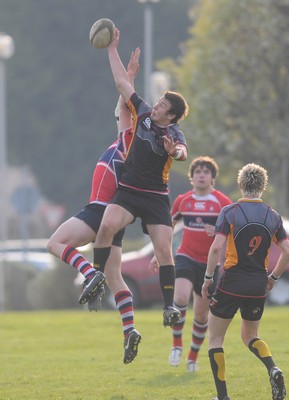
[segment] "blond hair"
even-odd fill
[[[268,177],[267,170],[259,165],[253,163],[249,163],[239,170],[237,180],[239,187],[243,194],[248,196],[259,197],[266,188],[268,183]]]

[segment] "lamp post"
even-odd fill
[[[6,80],[5,61],[13,56],[14,52],[14,43],[12,37],[0,31],[0,206],[1,211],[0,214],[0,248],[1,252],[0,265],[0,311],[4,311],[5,296],[4,295],[4,259],[6,249],[7,231],[7,218],[6,193],[5,189],[6,185],[6,171],[7,167],[6,150],[7,145],[6,140]]]
[[[153,33],[153,16],[151,4],[161,2],[161,0],[138,0],[138,2],[145,5],[144,14],[144,100],[150,104],[152,100],[151,95],[151,87],[152,83],[151,81],[153,58],[153,39],[152,41]]]

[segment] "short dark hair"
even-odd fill
[[[189,167],[189,172],[188,174],[189,178],[192,178],[194,173],[194,170],[199,166],[204,167],[202,166],[206,166],[211,172],[213,180],[218,174],[219,168],[217,162],[212,158],[208,156],[200,156],[194,159],[193,159]]]
[[[164,94],[165,99],[169,101],[171,105],[171,107],[168,113],[175,114],[175,118],[172,121],[172,123],[176,123],[182,119],[184,119],[187,115],[189,111],[189,107],[186,101],[183,96],[179,93],[170,91],[166,91]]]

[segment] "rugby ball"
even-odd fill
[[[113,38],[115,25],[110,19],[106,18],[102,18],[98,20],[92,25],[89,35],[89,40],[93,47],[98,48],[106,48],[111,42]]]

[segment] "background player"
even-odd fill
[[[216,220],[223,206],[231,204],[231,200],[221,192],[214,189],[215,182],[219,169],[215,160],[208,156],[201,156],[193,159],[189,167],[188,176],[193,189],[177,197],[173,204],[171,211],[174,226],[182,219],[184,226],[182,240],[175,257],[176,278],[174,300],[174,306],[181,311],[181,321],[172,327],[173,341],[168,363],[175,367],[180,365],[183,346],[182,336],[189,302],[192,295],[194,319],[192,326],[190,348],[186,360],[188,372],[194,372],[198,370],[198,353],[204,340],[208,324],[209,300],[201,298],[201,290],[205,273],[209,248],[213,241]]]
[[[268,177],[265,169],[255,164],[248,164],[241,169],[238,174],[238,184],[243,197],[237,202],[224,208],[219,215],[216,225],[216,233],[214,241],[209,251],[208,264],[202,290],[203,299],[208,298],[208,289],[212,285],[214,271],[223,245],[227,242],[224,271],[217,289],[213,295],[210,303],[209,324],[209,357],[218,397],[214,400],[229,400],[227,392],[223,344],[226,332],[236,312],[240,309],[241,317],[241,337],[244,343],[249,349],[264,365],[268,372],[272,390],[272,400],[281,400],[285,398],[286,393],[283,374],[274,362],[268,345],[258,337],[258,330],[264,309],[267,288],[270,291],[289,263],[289,244],[281,217],[278,213],[262,201],[261,196],[267,185]],[[276,265],[271,274],[267,277],[268,252],[273,241],[279,245],[281,253]]]

